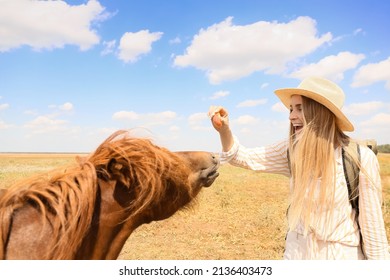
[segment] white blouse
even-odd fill
[[[382,203],[382,191],[378,160],[374,153],[367,147],[361,145],[361,164],[371,181],[367,177],[364,172],[360,172],[359,179],[359,223],[363,238],[364,250],[365,254],[368,259],[390,259],[388,244],[381,207]],[[336,167],[336,183],[334,205],[335,206],[331,218],[331,225],[327,224],[328,231],[325,231],[325,225],[318,222],[316,227],[310,228],[311,232],[309,236],[311,240],[309,244],[315,245],[316,240],[323,242],[339,243],[349,246],[359,246],[360,242],[360,237],[355,215],[355,211],[349,202],[347,185],[344,173],[341,152],[341,148],[335,149]],[[261,172],[281,174],[286,176],[291,177],[287,156],[288,140],[282,141],[265,147],[247,148],[241,145],[236,137],[234,137],[234,143],[230,151],[221,153],[220,156],[221,163],[229,163],[233,165]],[[301,234],[303,233],[302,227],[298,227],[297,232]],[[315,250],[316,246],[310,246],[309,250]],[[315,257],[316,251],[310,253]],[[322,213],[315,213],[316,216]]]

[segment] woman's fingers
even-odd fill
[[[213,124],[216,128],[218,128],[222,127],[222,122],[220,113],[215,113],[212,117],[211,119]]]
[[[209,110],[208,115],[210,118],[215,129],[219,130],[223,125],[228,125],[228,113],[226,109],[220,106],[210,106]]]

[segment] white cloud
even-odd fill
[[[189,123],[192,124],[196,124],[201,122],[207,119],[209,119],[207,115],[207,113],[203,112],[198,112],[200,113],[195,113],[190,115],[188,118]]]
[[[203,125],[191,126],[191,129],[195,131],[211,131],[211,123],[209,126],[205,125]]]
[[[122,60],[127,63],[129,62],[132,63],[138,60],[140,55],[145,54],[150,52],[152,48],[151,47],[152,43],[159,40],[163,34],[162,32],[158,32],[150,33],[149,30],[143,30],[134,33],[130,32],[127,32],[121,37],[119,45],[119,52],[118,57]]]
[[[239,125],[253,125],[258,123],[259,121],[258,119],[250,115],[243,115],[232,121],[232,124]]]
[[[200,112],[192,114],[188,117],[188,123],[192,130],[198,130],[196,131],[203,130],[211,130],[211,124],[209,118],[205,112]]]
[[[353,29],[352,33],[341,35],[337,37],[333,38],[332,43],[338,42],[351,37],[353,36],[357,36],[361,34],[361,35],[365,35],[365,31],[361,28],[358,28],[354,30]]]
[[[275,104],[271,107],[272,111],[284,113],[288,111],[288,110],[284,104],[280,102],[279,102]]]
[[[0,52],[4,52],[25,45],[29,46],[36,50],[47,49],[61,48],[67,45],[76,45],[82,50],[86,50],[99,43],[100,39],[96,31],[91,28],[94,22],[104,20],[108,14],[104,14],[104,9],[97,0],[90,0],[86,4],[78,5],[70,5],[63,1],[9,0],[5,1],[1,1],[0,18],[0,24],[1,28],[0,37]]]
[[[103,127],[99,128],[93,131],[92,137],[96,135],[108,137],[108,135],[110,135],[118,130],[118,128],[116,127]]]
[[[139,114],[133,111],[121,111],[114,113],[112,117],[115,120],[131,120],[129,121],[138,120],[140,118]]]
[[[294,78],[303,79],[309,76],[319,76],[328,78],[335,81],[339,81],[343,80],[345,71],[356,68],[360,61],[366,57],[362,54],[355,54],[348,52],[341,52],[336,55],[327,56],[316,63],[312,63],[304,66],[288,75]]]
[[[175,112],[171,111],[166,111],[155,113],[150,113],[140,114],[133,111],[120,111],[113,114],[112,119],[115,120],[129,122],[134,122],[134,124],[146,126],[167,125],[169,124],[177,118],[177,114]]]
[[[353,35],[355,36],[361,33],[363,33],[363,29],[362,28],[358,28],[353,31]]]
[[[367,86],[373,84],[377,82],[384,81],[387,89],[390,90],[390,56],[385,60],[381,61],[377,63],[371,63],[361,66],[356,72],[353,78],[352,87],[358,87]]]
[[[31,121],[25,124],[24,127],[32,130],[33,133],[37,134],[41,133],[45,133],[53,131],[62,131],[66,130],[65,124],[69,123],[65,120],[56,119],[52,117],[48,116],[38,116],[38,117]]]
[[[181,39],[179,37],[175,37],[174,39],[169,40],[169,44],[173,45],[174,44],[180,44],[181,43]]]
[[[65,103],[61,105],[58,105],[52,104],[48,106],[51,109],[59,109],[59,110],[64,112],[68,112],[72,111],[74,107],[72,103],[68,102]]]
[[[35,116],[40,114],[36,111],[38,110],[27,110],[23,112],[23,114]]]
[[[114,52],[116,45],[116,40],[113,40],[109,41],[104,41],[103,43],[104,49],[101,53],[102,56],[107,55]]]
[[[148,118],[150,119],[152,123],[159,124],[167,124],[177,118],[177,114],[175,112],[171,111],[165,111],[163,112],[146,114],[146,118]]]
[[[56,120],[46,116],[40,116],[30,122],[25,126],[30,127],[45,125],[61,125],[66,123],[66,121],[64,120]]]
[[[355,119],[351,118],[355,126],[354,138],[361,139],[372,139],[372,138],[376,139],[378,144],[390,144],[390,137],[389,139],[390,132],[390,114],[388,113],[390,108],[388,103],[384,103],[381,107],[382,112],[378,112],[371,115],[365,117],[360,119]]]
[[[269,85],[269,83],[264,83],[262,84],[261,84],[260,88],[263,89],[268,87]]]
[[[343,112],[348,116],[357,115],[355,116],[371,114],[376,112],[380,109],[387,105],[382,102],[376,101],[370,101],[372,102],[360,103],[354,103],[344,107]]]
[[[64,104],[59,106],[59,109],[62,111],[72,111],[73,109],[74,108],[72,103],[68,102],[64,103]]]
[[[380,127],[388,129],[390,126],[390,114],[382,113],[378,113],[380,114],[377,114],[370,119],[361,123],[363,126],[372,127]]]
[[[210,98],[212,100],[214,100],[225,97],[231,94],[230,93],[229,91],[218,91],[214,93]]]
[[[198,34],[194,36],[191,44],[186,50],[185,54],[176,56],[174,60],[174,65],[184,67],[192,66],[205,71],[211,83],[217,84],[227,80],[234,80],[251,74],[256,71],[264,71],[274,74],[283,72],[287,63],[312,52],[322,45],[331,41],[332,37],[331,33],[327,33],[321,36],[317,36],[316,21],[309,17],[300,17],[287,23],[270,22],[262,21],[247,25],[233,25],[233,17],[229,17],[221,22],[213,25],[205,29],[201,29]]]
[[[3,103],[5,104],[0,104],[0,111],[3,110],[4,110],[9,108],[9,104],[7,103]]]
[[[175,125],[171,126],[169,128],[170,133],[171,132],[179,132],[180,131],[180,127]]]
[[[0,129],[2,130],[7,129],[13,127],[13,125],[8,124],[1,120],[0,121]]]
[[[255,107],[261,105],[266,104],[268,100],[266,99],[259,99],[255,100],[246,100],[242,102],[241,102],[236,106],[240,108],[241,107]]]

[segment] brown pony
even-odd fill
[[[212,153],[200,152],[171,152],[166,149],[153,145],[149,140],[129,137],[127,131],[118,131],[101,144],[94,153],[85,158],[79,158],[78,163],[63,170],[57,170],[30,178],[0,192],[0,259],[116,259],[129,236],[140,225],[170,217],[178,210],[190,204],[202,187],[208,187],[216,180],[219,162]]]

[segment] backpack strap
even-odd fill
[[[355,215],[360,237],[360,245],[363,255],[365,255],[364,251],[363,242],[359,221],[358,219],[359,215],[359,175],[360,169],[358,165],[353,161],[351,154],[353,154],[357,157],[360,163],[361,156],[360,153],[360,145],[354,142],[350,142],[348,145],[342,148],[342,157],[344,173],[347,185],[349,198],[352,208],[355,209]]]
[[[344,173],[347,185],[349,197],[351,204],[354,209],[358,211],[358,200],[359,192],[358,188],[359,182],[359,174],[360,170],[356,163],[355,163],[351,154],[354,154],[356,159],[357,157],[360,162],[360,146],[354,142],[350,142],[348,145],[342,148],[342,156]]]
[[[287,153],[288,167],[291,174],[291,166],[290,157],[289,148],[287,148]]]

